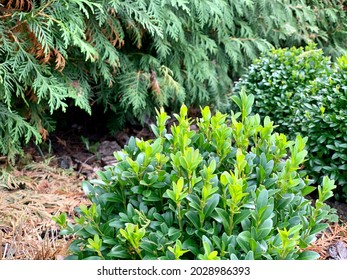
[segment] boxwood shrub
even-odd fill
[[[309,135],[309,140],[307,143],[307,147],[310,153],[307,169],[314,178],[321,178],[323,174],[329,174],[329,177],[336,181],[338,188],[335,192],[336,199],[347,200],[347,56],[339,57],[333,66],[333,70],[329,76],[324,76],[318,78],[305,89],[306,93],[303,97],[299,107],[299,113],[294,118],[293,123],[299,123],[296,130],[303,135]]]
[[[318,188],[319,195],[313,206],[305,196],[314,190],[301,169],[307,153],[305,146],[307,139],[299,136],[293,141],[288,141],[286,135],[273,132],[274,126],[268,117],[261,120],[260,116],[251,114],[254,96],[243,93],[232,98],[241,111],[228,116],[217,111],[213,114],[208,106],[201,110],[202,117],[197,119],[198,131],[190,130],[192,120],[187,117],[187,107],[183,105],[176,116],[177,122],[170,130],[166,127],[167,115],[164,110],[157,111],[157,121],[153,128],[156,138],[152,140],[131,139],[121,152],[115,152],[117,163],[98,172],[98,179],[84,182],[83,189],[93,204],[88,207],[80,205],[74,222],[68,222],[66,212],[54,218],[61,227],[61,234],[76,236],[69,248],[71,254],[67,259],[190,259],[211,260],[242,259],[317,259],[318,253],[304,250],[327,225],[327,221],[336,220],[336,214],[323,202],[330,197],[335,186],[333,181],[326,177]]]
[[[234,94],[238,94],[242,88],[252,91],[255,96],[255,102],[254,111],[262,117],[269,115],[274,122],[279,125],[277,130],[286,134],[291,140],[299,133],[303,136],[308,136],[307,146],[308,152],[308,161],[303,165],[315,182],[321,183],[324,175],[329,175],[330,178],[335,180],[338,186],[335,195],[337,199],[346,200],[347,196],[347,93],[347,60],[345,56],[339,58],[336,63],[331,62],[329,57],[323,55],[322,50],[316,49],[314,45],[310,45],[305,48],[277,49],[265,54],[250,66],[246,75],[236,83]]]
[[[330,75],[331,71],[331,62],[329,57],[324,56],[322,50],[315,48],[315,45],[311,44],[304,48],[294,48],[274,49],[269,52],[264,54],[251,65],[239,81],[235,84],[234,93],[237,94],[244,88],[248,91],[253,93],[255,97],[254,111],[262,117],[269,116],[278,126],[277,131],[292,135],[296,133],[296,128],[301,124],[293,122],[293,117],[301,113],[298,108],[302,101],[303,96],[311,94],[304,89],[319,77],[326,77]]]

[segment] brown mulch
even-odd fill
[[[319,260],[343,259],[347,259],[347,223],[341,224],[336,223],[336,224],[329,225],[329,228],[319,235],[316,241],[311,244],[306,250],[316,251],[320,256]],[[337,252],[333,252],[337,250]],[[339,252],[342,251],[342,253]]]
[[[120,132],[114,137],[96,137],[95,142],[87,138],[88,142],[82,143],[80,131],[69,131],[69,133],[56,133],[51,136],[48,147],[44,150],[33,144],[26,147],[25,156],[16,162],[16,166],[9,168],[4,162],[0,164],[0,259],[29,260],[37,259],[46,260],[63,259],[67,254],[68,245],[72,241],[59,235],[59,227],[51,218],[63,212],[68,213],[68,218],[72,221],[75,214],[75,208],[82,204],[89,206],[90,202],[85,196],[81,186],[82,182],[96,177],[96,171],[107,165],[114,164],[113,152],[126,144],[131,134],[141,138],[147,139],[154,136],[147,127],[138,130],[134,127],[131,131]]]
[[[59,235],[59,230],[52,217],[65,211],[70,217],[74,216],[74,209],[82,203],[88,206],[89,202],[85,196],[81,188],[81,182],[85,179],[82,175],[70,170],[65,170],[49,165],[49,163],[32,163],[22,170],[15,169],[10,172],[5,171],[4,166],[0,180],[0,259],[16,259],[27,260],[38,259],[45,260],[62,258],[66,253],[67,247],[70,241]]]

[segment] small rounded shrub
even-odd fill
[[[232,96],[241,111],[237,113],[232,112],[230,117],[219,112],[212,114],[208,107],[201,109],[202,117],[197,120],[198,131],[190,130],[191,121],[187,116],[187,107],[183,105],[179,113],[175,115],[178,123],[171,127],[171,134],[166,127],[167,115],[162,109],[157,114],[157,123],[153,127],[156,138],[148,141],[132,138],[122,151],[114,154],[119,162],[98,173],[98,179],[84,182],[83,189],[93,204],[89,207],[81,205],[78,210],[79,215],[73,223],[67,221],[65,212],[54,219],[62,227],[61,234],[74,234],[76,238],[71,244],[69,259],[200,259],[204,260],[247,259],[316,259],[319,254],[304,250],[315,238],[316,234],[327,227],[326,221],[336,219],[332,210],[323,202],[333,195],[334,182],[326,177],[318,190],[319,195],[314,207],[304,196],[314,190],[308,178],[304,178],[301,168],[306,156],[305,143],[307,139],[299,136],[293,141],[288,141],[284,134],[273,133],[274,125],[267,116],[262,122],[259,115],[250,115],[255,96],[241,92],[240,96]]]
[[[340,57],[336,63],[332,63],[329,58],[324,56],[321,50],[315,49],[313,44],[304,48],[279,49],[271,51],[258,60],[249,68],[248,72],[235,86],[235,94],[239,93],[242,88],[254,92],[255,96],[255,102],[254,111],[262,117],[269,115],[274,122],[280,126],[276,130],[282,132],[292,139],[299,133],[303,136],[308,136],[307,147],[309,153],[308,160],[304,165],[314,182],[321,183],[324,175],[327,175],[337,183],[338,187],[335,193],[337,199],[347,199],[347,128],[346,124],[347,118],[347,57]]]
[[[330,75],[331,69],[331,62],[329,57],[324,56],[322,50],[315,49],[315,45],[311,44],[304,48],[299,48],[293,47],[289,49],[275,49],[265,54],[254,62],[248,69],[246,74],[235,84],[234,93],[237,94],[244,88],[248,91],[253,93],[255,97],[254,111],[262,117],[269,116],[278,126],[277,131],[287,134],[296,133],[296,127],[301,123],[293,123],[293,117],[297,114],[299,114],[298,109],[302,101],[303,96],[310,93],[305,91],[306,87],[319,77],[326,77]]]
[[[334,179],[339,187],[336,192],[336,198],[346,200],[347,198],[347,56],[342,56],[334,63],[332,73],[328,76],[318,78],[305,89],[305,94],[300,103],[299,112],[294,118],[294,123],[299,123],[296,130],[303,135],[309,135],[309,140],[307,146],[310,155],[307,167],[313,177],[316,178],[322,177],[322,174],[329,174],[330,179]]]

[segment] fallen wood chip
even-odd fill
[[[336,260],[347,260],[347,244],[341,241],[339,241],[329,247],[328,250],[329,253],[332,258]]]

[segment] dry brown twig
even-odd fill
[[[319,236],[318,236],[317,240],[310,245],[307,249],[313,251],[317,252],[320,256],[319,260],[326,260],[331,258],[331,255],[329,253],[329,249],[330,247],[338,242],[344,242],[347,246],[347,223],[342,224],[336,223],[335,224],[329,225],[328,229],[325,231]]]

